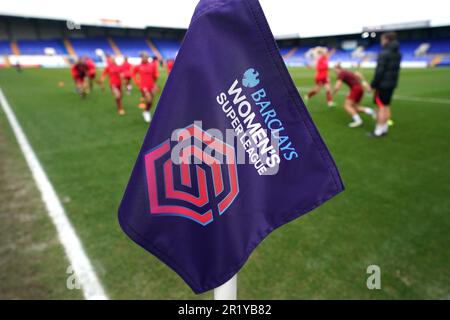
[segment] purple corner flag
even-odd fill
[[[196,9],[137,159],[119,209],[119,222],[125,233],[134,241],[164,262],[182,277],[195,293],[202,293],[222,285],[236,274],[260,242],[275,229],[312,210],[342,191],[343,185],[334,162],[311,119],[287,70],[258,0],[201,0]]]

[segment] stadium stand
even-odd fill
[[[161,54],[164,59],[171,59],[175,58],[179,50],[180,46],[180,42],[176,41],[177,40],[163,39],[152,39],[155,45]]]
[[[288,47],[280,47],[280,52],[283,57],[285,57],[291,50],[296,49],[296,47],[290,46]]]
[[[141,37],[137,38],[123,37],[114,37],[113,39],[123,55],[133,57],[137,57],[142,51],[146,51],[148,52],[151,50],[146,42],[146,39]]]
[[[312,48],[310,47],[292,47],[286,48],[280,47],[280,51],[282,54],[287,64],[294,65],[304,65],[308,64],[308,60],[306,56],[306,53]],[[283,54],[283,52],[293,52],[293,54],[289,56],[287,55],[289,54]]]
[[[440,55],[438,65],[448,65],[448,61],[450,60],[450,39],[433,40],[429,41],[425,40],[421,40],[401,41],[401,50],[403,57],[403,61],[407,63],[420,63],[425,66],[433,64],[436,59],[436,55]],[[340,49],[337,49],[335,53],[330,59],[331,62],[341,62],[353,64],[360,64],[365,62],[370,63],[376,61],[377,56],[381,49],[380,44],[376,43],[366,47],[363,52],[364,56],[362,57],[353,57],[352,52]],[[297,47],[294,54],[288,57],[288,52],[291,52],[296,47],[288,46],[285,47],[281,46],[280,51],[288,65],[306,65],[312,63],[312,59],[306,55],[311,48],[311,46],[303,47]],[[417,49],[423,44],[427,44],[429,47],[424,55],[417,55]]]
[[[0,42],[0,55],[8,55],[12,54],[11,46],[10,41],[3,40],[1,41]]]
[[[141,51],[147,51],[152,55],[158,53],[152,52],[151,43],[153,43],[164,60],[175,58],[180,47],[180,42],[168,39],[152,39],[151,42],[142,37],[113,37],[113,42],[106,37],[89,38],[69,39],[75,54],[79,56],[86,55],[94,59],[94,61],[101,61],[95,51],[100,48],[106,54],[117,54],[117,52],[132,57],[137,57]],[[401,49],[403,56],[403,61],[412,62],[422,62],[426,64],[430,64],[435,61],[436,55],[441,55],[439,65],[443,64],[448,65],[450,53],[450,39],[434,40],[428,41],[424,40],[404,41],[401,42]],[[53,40],[18,40],[14,42],[4,40],[0,41],[0,55],[9,55],[14,54],[12,49],[15,43],[21,55],[45,55],[45,48],[53,48],[56,55],[69,55],[68,51],[62,39],[57,39]],[[339,61],[349,63],[374,62],[381,49],[379,44],[374,44],[364,48],[364,57],[353,57],[352,51],[337,49],[335,53],[330,59],[333,63]],[[306,56],[308,52],[314,46],[280,46],[280,52],[288,65],[305,65],[311,63],[311,57]],[[423,55],[417,55],[417,50],[422,44],[427,44],[427,52]],[[116,48],[112,47],[111,43],[113,43]]]
[[[450,38],[446,39],[440,40],[433,40],[429,41],[430,45],[430,47],[428,51],[429,54],[449,54],[450,52]]]
[[[349,51],[338,49],[336,51],[330,59],[330,61],[341,61],[354,62],[358,62],[361,60],[352,57],[352,51]]]
[[[28,55],[34,55],[45,54],[45,48],[51,48],[55,50],[55,54],[62,55],[67,55],[67,52],[63,44],[62,40],[18,40],[17,43],[21,54]]]
[[[0,55],[6,60],[10,56],[28,57],[24,60],[35,62],[39,60],[38,56],[48,56],[44,59],[49,63],[49,55],[63,56],[65,61],[69,61],[68,56],[88,56],[98,63],[104,63],[104,59],[96,54],[99,48],[104,54],[125,55],[136,59],[141,51],[146,51],[165,60],[175,58],[179,50],[185,30],[161,28],[131,29],[124,29],[90,26],[84,26],[79,30],[67,30],[66,22],[64,21],[0,16]],[[360,34],[349,35],[328,37],[284,39],[278,41],[280,52],[287,65],[296,66],[310,65],[315,61],[311,54],[311,49],[320,46],[325,46],[338,49],[330,59],[332,63],[341,62],[351,66],[373,67],[380,49],[379,38],[367,39],[362,39]],[[431,28],[399,31],[399,35],[404,65],[412,67],[443,66],[450,66],[450,27],[442,27],[438,30]],[[344,50],[343,42],[351,40],[357,44],[350,50]],[[50,63],[51,66],[60,65],[59,63]],[[39,66],[46,66],[49,64],[43,63]]]
[[[84,55],[88,56],[95,61],[100,61],[100,58],[96,54],[96,49],[101,49],[106,54],[114,54],[114,50],[111,47],[106,37],[93,37],[95,38],[69,39],[75,52],[79,56],[84,56]]]

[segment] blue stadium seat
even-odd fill
[[[310,48],[302,47],[298,47],[296,51],[288,58],[286,60],[287,63],[300,64],[305,64],[306,62],[305,54],[309,49]],[[294,47],[281,47],[280,50],[281,55],[283,56],[290,52],[290,51]]]
[[[416,40],[412,41],[402,41],[400,44],[400,48],[402,55],[403,61],[418,62],[426,62],[430,63],[434,58],[431,56],[423,56],[417,57],[415,54],[416,49],[423,43],[429,43],[430,47],[426,54],[450,54],[450,40],[434,40],[430,41],[424,40]],[[379,44],[375,44],[364,51],[368,54],[372,54],[376,55],[380,52],[381,48]]]
[[[12,54],[11,46],[9,41],[0,41],[0,55],[8,55]]]
[[[160,52],[164,59],[171,59],[175,58],[180,48],[180,44],[181,43],[176,40],[160,39],[152,39],[153,42],[157,48]]]
[[[446,66],[446,67],[450,66],[450,56],[446,56],[448,57],[444,57],[438,65],[439,66]]]
[[[352,51],[348,51],[339,49],[337,49],[335,53],[331,56],[330,61],[337,62],[359,62],[360,60],[361,59],[353,58],[352,55]]]
[[[428,53],[433,54],[450,54],[450,39],[444,39],[442,40],[435,40],[429,41],[430,45],[431,45],[429,51],[428,49]]]
[[[290,52],[293,48],[296,48],[293,46],[289,46],[291,47],[280,47],[280,52],[282,56],[284,56]]]
[[[67,52],[61,40],[18,40],[17,43],[21,54],[26,55],[40,55],[44,54],[45,48],[51,48],[55,49],[56,54],[61,55],[66,55]]]
[[[119,37],[114,37],[113,39],[117,46],[120,50],[122,54],[126,56],[135,57],[139,56],[142,51],[146,51],[150,54],[152,53],[144,38]]]
[[[70,40],[75,51],[78,56],[84,56],[84,55],[88,56],[95,61],[99,61],[99,57],[95,53],[96,49],[102,49],[105,54],[114,54],[113,50],[105,37],[98,37],[94,38],[88,38],[78,39],[72,38]]]

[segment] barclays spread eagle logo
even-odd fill
[[[252,68],[249,68],[244,74],[242,81],[243,86],[247,87],[248,88],[253,88],[257,86],[260,82],[259,78],[258,80],[259,74],[259,72]]]

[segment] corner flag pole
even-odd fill
[[[214,291],[214,300],[236,300],[237,298],[237,274],[236,274],[228,281],[219,287],[217,287]]]

